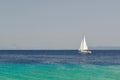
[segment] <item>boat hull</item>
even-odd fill
[[[85,51],[80,51],[81,54],[91,54],[92,52],[93,51],[89,51],[83,50]]]

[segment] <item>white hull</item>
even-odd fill
[[[80,51],[80,53],[85,54],[91,54],[92,52],[93,51],[89,51],[83,50],[85,51]]]

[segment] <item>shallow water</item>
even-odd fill
[[[120,80],[120,66],[116,65],[116,66],[109,65],[111,66],[92,65],[76,65],[72,64],[74,65],[68,64],[70,65],[60,64],[0,64],[0,79],[3,80]]]

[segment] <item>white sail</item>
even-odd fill
[[[83,39],[81,42],[80,49],[78,50],[85,51],[83,50],[88,50],[88,47],[86,42],[85,35]]]
[[[89,51],[86,41],[85,37],[84,35],[83,41],[82,39],[81,44],[79,50],[84,53],[91,53],[91,51]]]

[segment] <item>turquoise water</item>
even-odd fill
[[[4,63],[6,64],[2,63],[0,65],[0,80],[120,80],[120,65],[93,65],[79,64],[81,65],[77,64],[72,64],[74,65],[70,64],[20,64]]]

